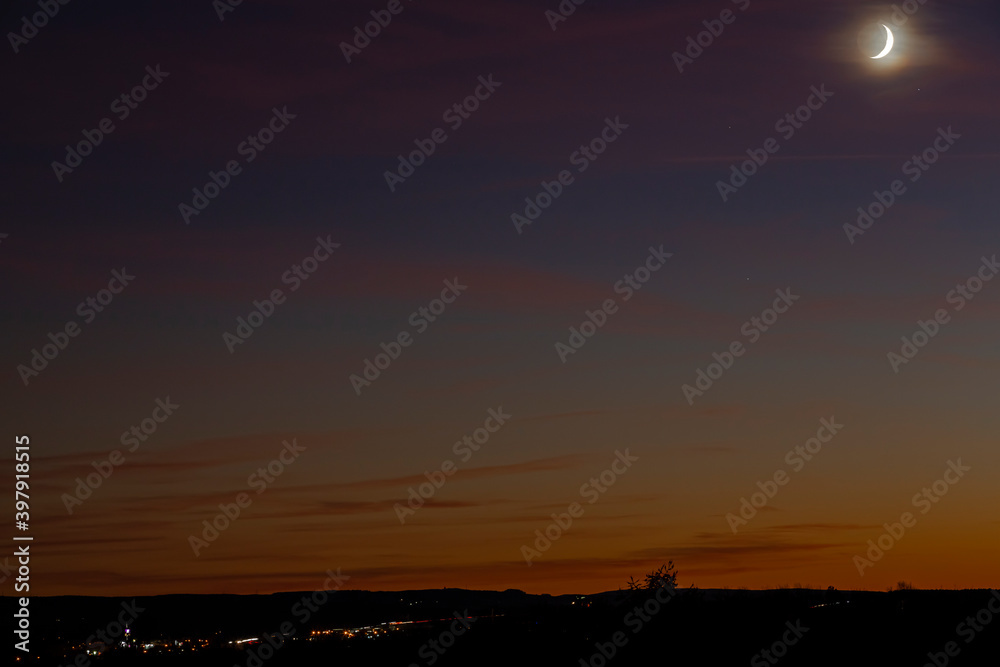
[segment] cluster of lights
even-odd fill
[[[322,636],[336,635],[340,635],[346,638],[353,638],[359,635],[365,636],[372,639],[376,636],[387,634],[387,630],[381,627],[366,626],[361,628],[348,629],[340,628],[324,630],[312,630],[310,639]]]
[[[401,626],[413,624],[423,624],[433,622],[430,620],[408,621],[393,621],[382,623],[376,626],[364,626],[356,628],[338,628],[322,630],[312,630],[310,640],[321,638],[325,636],[340,636],[344,638],[361,638],[374,639],[380,636],[388,635],[391,630],[401,630]],[[170,650],[176,647],[182,650],[189,647],[191,651],[209,646],[209,640],[205,639],[161,640],[148,641],[144,643],[134,642],[130,629],[125,629],[126,641],[121,641],[120,646],[125,647],[134,646],[141,649],[143,653],[147,653],[152,649],[163,649]],[[230,640],[228,644],[238,647],[261,642],[261,637],[250,637],[240,639]],[[89,655],[100,655],[104,649],[97,649],[87,645],[81,645],[78,647],[82,649]]]

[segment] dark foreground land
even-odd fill
[[[863,592],[792,589],[760,591],[734,590],[661,590],[658,602],[653,591],[619,591],[586,596],[536,596],[517,591],[493,592],[446,589],[402,592],[339,591],[320,603],[310,592],[252,596],[166,596],[135,598],[128,636],[114,625],[132,599],[75,597],[32,598],[30,655],[14,650],[19,665],[135,666],[194,665],[261,667],[331,665],[400,666],[474,666],[762,665],[1000,666],[1000,594],[988,590]],[[10,619],[15,607],[13,598],[4,598],[4,617]],[[112,642],[99,642],[98,631]]]

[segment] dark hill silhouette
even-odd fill
[[[290,611],[312,591],[257,595],[167,595],[134,599],[143,610],[129,630],[141,642],[173,642],[192,637],[209,639],[209,645],[195,651],[120,649],[88,658],[91,665],[252,665],[260,644],[243,644],[251,650],[233,648],[230,641],[277,632],[284,622],[293,622],[296,632],[262,665],[430,665],[483,665],[619,665],[926,665],[934,653],[941,665],[1000,665],[1000,614],[989,612],[993,622],[956,631],[967,617],[985,619],[990,600],[1000,610],[1000,595],[987,590],[902,590],[883,592],[794,589],[760,590],[679,589],[663,603],[650,604],[658,589],[640,587],[591,595],[530,595],[518,590],[486,591],[443,589],[389,592],[337,591],[303,623]],[[119,615],[123,598],[61,596],[31,599],[32,653],[42,655],[30,665],[69,665],[79,650],[71,648]],[[312,631],[377,625],[393,621],[430,621],[404,624],[372,639],[308,638]],[[477,619],[441,653],[428,648],[428,641],[440,639],[465,612]],[[772,649],[783,637],[797,640],[771,662],[759,652]],[[14,598],[3,598],[5,616],[14,612]],[[945,654],[947,642],[954,642],[958,657]],[[636,607],[657,610],[643,620]]]

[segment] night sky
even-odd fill
[[[1000,550],[1000,456],[997,452],[1000,295],[996,194],[1000,163],[1000,9],[988,2],[909,0],[912,16],[889,4],[768,0],[569,2],[549,2],[435,0],[355,2],[248,0],[222,11],[222,0],[88,3],[76,0],[20,39],[37,2],[8,2],[1,15],[5,39],[0,260],[6,489],[11,486],[15,434],[31,436],[32,594],[253,593],[317,588],[329,569],[351,575],[348,587],[383,590],[452,587],[555,593],[606,591],[673,559],[682,585],[882,589],[904,579],[922,587],[995,587]]]

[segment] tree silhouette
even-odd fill
[[[661,587],[676,588],[677,578],[677,573],[674,568],[674,564],[672,560],[646,575],[642,581],[636,581],[632,576],[627,583],[629,591],[653,590]]]

